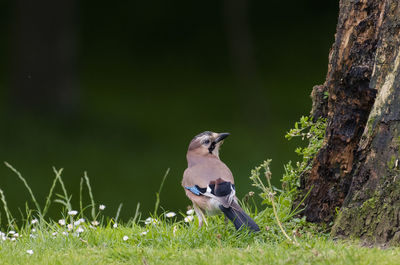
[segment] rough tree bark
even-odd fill
[[[400,243],[400,171],[399,167],[400,123],[400,6],[399,0],[341,0],[337,30],[334,43],[330,53],[328,71],[325,84],[313,88],[313,106],[312,113],[314,117],[327,117],[328,121],[324,144],[314,160],[312,169],[306,180],[305,190],[313,189],[306,201],[307,206],[304,213],[311,222],[332,222],[338,209],[341,208],[339,216],[335,220],[332,233],[339,236],[355,236],[364,238],[373,243]],[[330,92],[327,102],[322,95],[326,91]]]

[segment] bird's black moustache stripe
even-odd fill
[[[215,149],[216,143],[213,141],[208,149],[210,154],[212,154],[213,150]]]

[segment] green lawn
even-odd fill
[[[67,232],[67,228],[58,224],[35,224],[30,228],[37,227],[35,232],[26,230],[19,233],[23,235],[12,241],[8,239],[0,242],[0,264],[364,264],[400,264],[400,248],[383,249],[362,247],[358,242],[333,241],[325,235],[308,232],[299,232],[297,239],[300,245],[296,246],[283,239],[277,227],[272,227],[255,235],[235,231],[232,225],[225,225],[223,218],[212,217],[208,227],[199,229],[195,221],[188,223],[181,221],[161,220],[156,224],[131,224],[114,228],[110,224],[106,227],[90,228],[86,222],[80,225],[84,230],[79,236],[72,230],[65,236],[61,232]],[[32,249],[33,254],[26,253]],[[125,242],[124,236],[129,237]]]

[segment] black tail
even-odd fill
[[[259,227],[258,226],[244,211],[237,203],[234,210],[232,207],[226,208],[221,205],[219,207],[228,219],[232,221],[236,229],[239,230],[245,227],[254,232],[260,231]]]

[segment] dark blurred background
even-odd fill
[[[311,102],[309,96],[312,86],[323,82],[326,74],[329,50],[334,38],[339,1],[302,0],[272,1],[253,0],[169,1],[161,0],[141,1],[14,0],[0,2],[0,89],[1,101],[0,160],[9,162],[22,172],[43,205],[53,178],[52,166],[65,168],[63,176],[74,201],[78,200],[80,179],[86,169],[92,182],[96,202],[106,204],[106,215],[113,215],[119,203],[125,203],[121,215],[126,219],[133,215],[138,201],[145,216],[153,209],[156,191],[167,168],[171,169],[161,195],[161,206],[168,210],[183,211],[189,203],[180,184],[182,174],[187,165],[185,156],[188,144],[194,135],[206,130],[232,133],[223,146],[221,157],[234,173],[240,199],[252,189],[249,179],[251,169],[267,158],[273,158],[272,165],[274,184],[279,186],[284,162],[299,159],[293,151],[298,142],[287,142],[283,136],[301,116],[309,113]],[[0,165],[0,188],[4,190],[10,207],[17,216],[17,207],[24,208],[24,202],[30,198],[22,184],[9,169]]]

